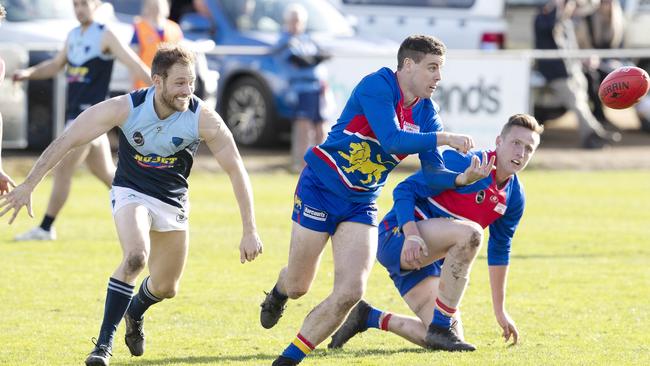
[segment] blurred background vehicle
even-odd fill
[[[231,130],[238,144],[249,146],[269,146],[281,141],[288,141],[294,109],[298,97],[290,81],[297,71],[283,55],[274,48],[279,40],[284,9],[291,2],[276,0],[203,0],[209,12],[208,16],[192,13],[185,14],[179,21],[186,38],[196,40],[211,39],[219,46],[254,47],[252,52],[238,51],[208,55],[209,68],[220,73],[217,108]],[[376,39],[372,43],[355,37],[355,31],[343,14],[327,1],[319,0],[294,0],[308,11],[307,30],[322,48],[332,51],[339,49],[362,52],[384,46],[395,46],[394,42]]]
[[[505,0],[336,0],[341,10],[347,15],[355,18],[355,27],[360,35],[372,35],[384,37],[400,42],[410,34],[431,34],[443,40],[449,49],[503,49],[505,42],[506,24],[504,12]]]
[[[7,12],[7,17],[0,27],[0,56],[7,62],[7,75],[11,75],[14,69],[29,67],[52,57],[63,47],[68,32],[79,24],[74,14],[72,0],[0,0]],[[10,148],[27,148],[33,150],[43,150],[63,128],[63,115],[65,95],[65,81],[61,73],[58,78],[46,80],[36,80],[14,85],[9,79],[0,85],[0,108],[3,112],[4,125],[3,146]],[[109,25],[123,43],[129,44],[133,34],[132,17],[140,13],[141,1],[118,1],[104,1],[97,11],[95,19]],[[197,64],[202,65],[198,93],[207,100],[215,103],[217,73],[208,71],[204,55],[198,52]],[[111,97],[131,91],[133,82],[125,66],[117,61],[114,65],[109,92]],[[192,46],[196,50],[200,50],[201,46]],[[206,84],[203,79],[212,80]]]

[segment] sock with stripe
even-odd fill
[[[451,328],[452,317],[456,311],[456,309],[447,306],[441,302],[438,297],[435,302],[435,306],[434,311],[432,323],[436,326],[445,329]]]
[[[286,348],[282,354],[282,356],[296,361],[301,362],[315,347],[308,341],[299,333],[298,333],[296,337],[292,343]]]
[[[145,311],[152,305],[161,301],[161,299],[153,295],[150,291],[148,287],[149,280],[149,276],[142,281],[138,294],[132,299],[128,309],[128,313],[133,319],[137,320],[141,320]]]
[[[389,321],[393,314],[385,312],[371,306],[368,315],[366,326],[369,328],[373,328],[380,329],[386,331],[388,330],[388,325]]]
[[[126,311],[133,295],[134,286],[128,284],[110,277],[108,285],[106,301],[105,300],[104,316],[97,342],[98,345],[107,345],[112,348],[113,338],[118,325]]]
[[[54,221],[56,217],[45,215],[40,225],[40,228],[46,231],[50,231]]]

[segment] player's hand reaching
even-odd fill
[[[517,328],[514,322],[511,317],[504,310],[501,314],[496,314],[496,319],[499,325],[503,329],[502,335],[506,342],[510,341],[511,336],[513,341],[512,345],[516,345],[518,341],[519,335]]]
[[[486,152],[483,152],[481,161],[476,155],[472,156],[470,166],[462,173],[458,175],[455,182],[457,186],[465,186],[473,183],[488,176],[495,168],[495,161],[496,155],[494,155],[488,160]]]
[[[10,187],[15,189],[16,185],[15,183],[0,167],[0,195],[3,195],[10,192],[9,191]]]
[[[446,145],[447,145],[463,153],[466,153],[474,147],[474,143],[472,138],[468,135],[460,134],[445,132],[446,138]]]
[[[28,79],[30,76],[30,74],[28,70],[26,69],[17,69],[12,76],[12,79],[14,83],[22,81]]]
[[[256,231],[248,232],[244,234],[240,243],[239,250],[240,248],[240,260],[242,264],[248,261],[253,261],[257,256],[263,252],[263,245]]]
[[[428,249],[424,240],[420,236],[416,235],[407,235],[404,243],[404,247],[402,253],[402,262],[409,266],[405,269],[414,269],[419,270],[422,265],[422,259],[428,256]]]
[[[26,206],[29,216],[33,218],[33,214],[31,204],[31,195],[33,189],[23,184],[21,184],[7,194],[0,196],[0,217],[4,216],[8,212],[13,208],[14,212],[8,223],[12,224],[22,207]]]

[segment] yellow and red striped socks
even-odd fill
[[[299,362],[301,361],[316,347],[313,345],[299,333],[290,345],[283,351],[282,356]]]

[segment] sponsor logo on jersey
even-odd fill
[[[68,66],[66,70],[67,81],[70,83],[80,82],[84,82],[85,78],[89,71],[88,67],[82,66],[71,66],[69,63]]]
[[[502,215],[504,215],[507,208],[507,206],[501,203],[499,203],[495,206],[494,211]]]
[[[500,202],[498,200],[498,196],[494,195],[490,197],[491,202],[496,203]]]
[[[482,203],[484,201],[485,197],[486,194],[484,190],[479,190],[481,191],[477,192],[475,199],[475,202],[478,204]]]
[[[405,121],[403,126],[403,130],[409,132],[420,132],[420,126],[416,125],[416,124]]]
[[[328,215],[327,212],[315,209],[307,205],[304,205],[303,216],[318,221],[326,221]]]
[[[134,158],[139,166],[146,168],[164,169],[173,168],[175,164],[178,159],[177,157],[163,157],[153,154],[145,156],[136,153]]]
[[[134,143],[138,146],[143,146],[144,144],[144,138],[141,132],[137,131],[132,136]]]

